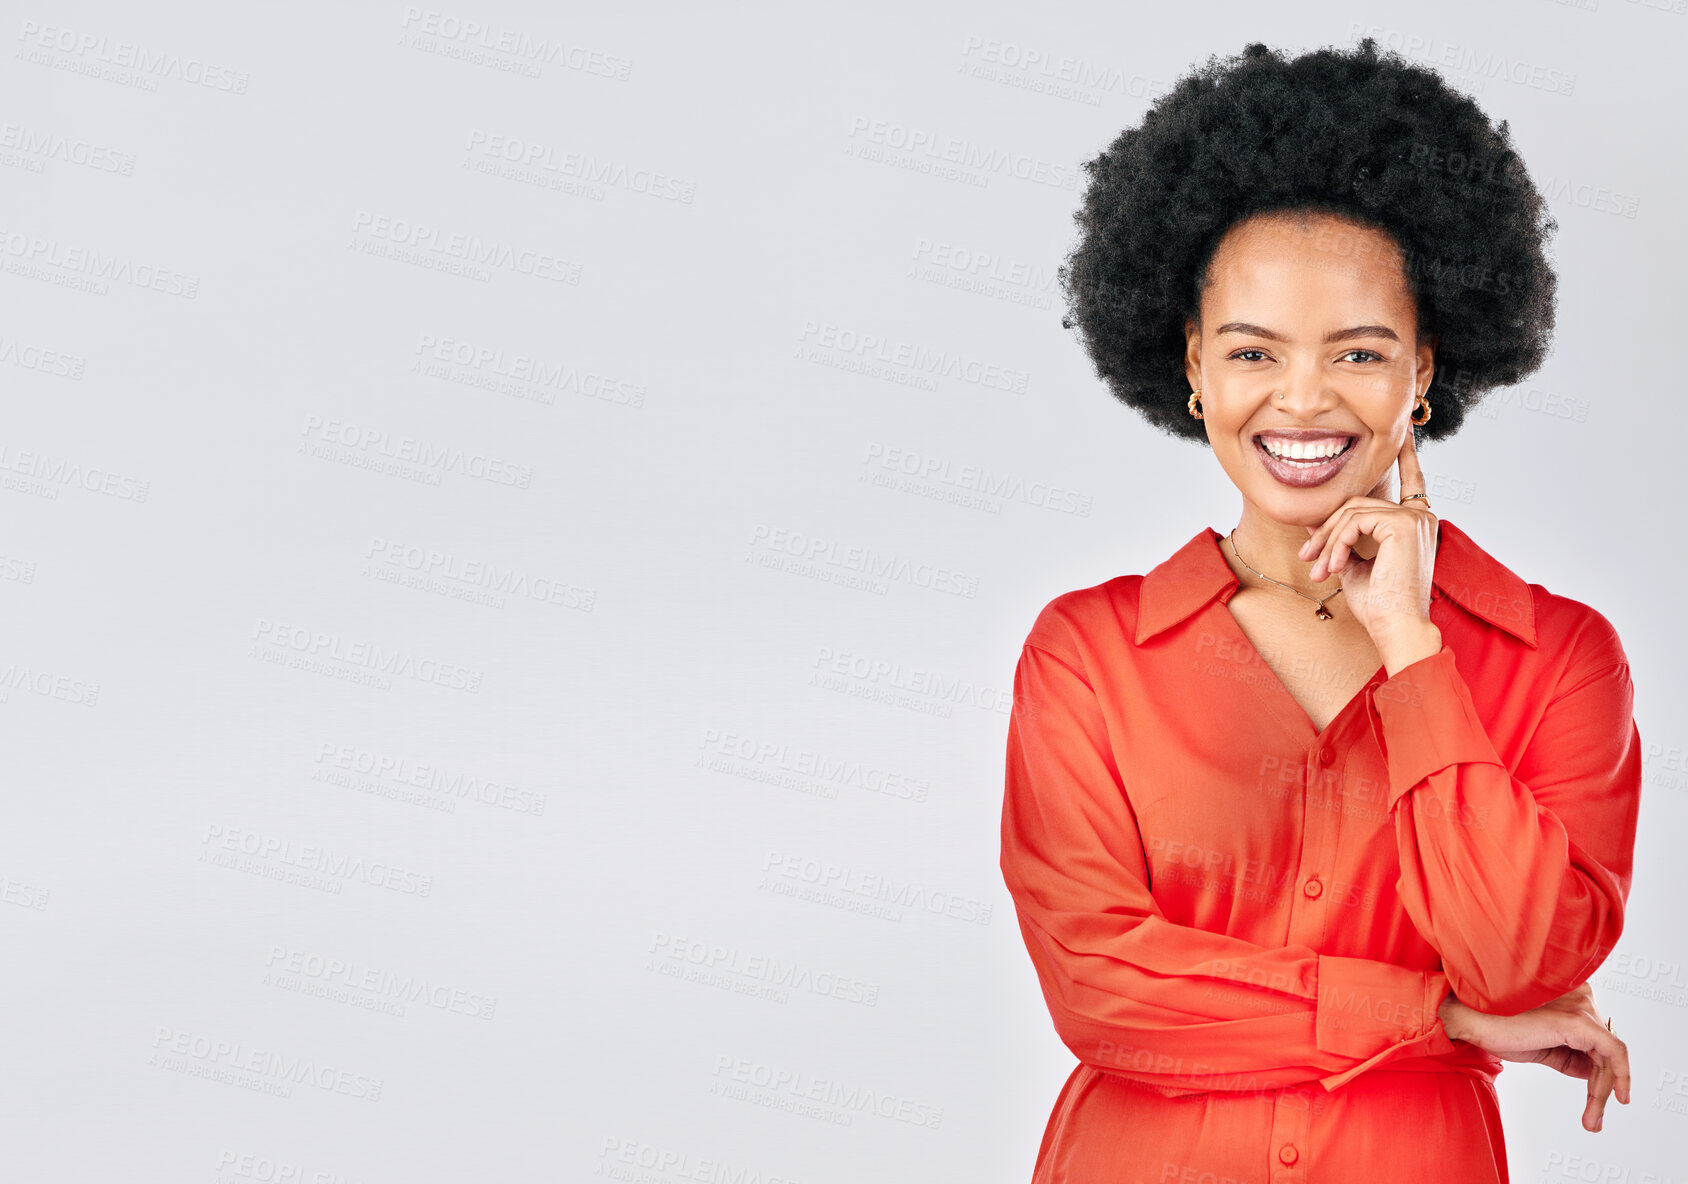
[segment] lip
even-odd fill
[[[1333,430],[1270,430],[1251,437],[1256,454],[1260,457],[1263,468],[1282,484],[1300,488],[1322,485],[1336,476],[1344,467],[1355,451],[1358,440],[1357,434]],[[1311,465],[1277,459],[1266,450],[1259,437],[1267,434],[1307,441],[1336,438],[1351,440],[1349,446],[1336,456],[1318,465]]]

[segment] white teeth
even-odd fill
[[[1317,461],[1331,458],[1342,452],[1348,445],[1348,440],[1340,438],[1329,438],[1310,442],[1286,441],[1281,439],[1263,438],[1262,443],[1271,454],[1280,459],[1308,461]]]

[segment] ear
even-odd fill
[[[1436,334],[1420,341],[1416,354],[1418,370],[1415,382],[1417,395],[1426,394],[1434,379],[1434,354],[1438,339]]]
[[[1186,374],[1191,392],[1202,387],[1200,358],[1201,354],[1201,335],[1199,326],[1193,318],[1187,318],[1185,324],[1186,348]]]

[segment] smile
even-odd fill
[[[1319,485],[1331,479],[1342,469],[1358,437],[1338,433],[1324,434],[1311,438],[1290,433],[1264,432],[1253,437],[1254,446],[1262,459],[1264,468],[1283,484],[1299,487]]]

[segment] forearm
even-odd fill
[[[1033,906],[1020,909],[1021,927],[1057,1032],[1074,1055],[1087,1064],[1153,1086],[1178,1090],[1241,1091],[1283,1087],[1317,1080],[1334,1089],[1358,1073],[1401,1056],[1436,1055],[1453,1047],[1440,1026],[1438,1007],[1450,987],[1441,971],[1422,972],[1370,959],[1323,956],[1300,946],[1269,948],[1150,917],[1133,919],[1114,914],[1080,920],[1068,912],[1056,920]],[[1058,937],[1041,926],[1058,927]]]
[[[1381,631],[1373,638],[1387,676],[1392,678],[1404,668],[1439,652],[1444,644],[1440,628],[1429,620],[1417,620]]]
[[[1401,868],[1401,903],[1424,937],[1437,949],[1456,992],[1479,1011],[1506,1016],[1538,1006],[1585,980],[1616,943],[1622,929],[1625,899],[1621,870],[1627,868],[1640,780],[1639,745],[1628,711],[1627,671],[1609,670],[1581,679],[1557,699],[1540,724],[1535,787],[1514,775],[1498,755],[1481,722],[1450,650],[1445,648],[1407,665],[1374,691],[1368,709],[1388,766],[1389,798]],[[1570,838],[1573,821],[1586,847]]]

